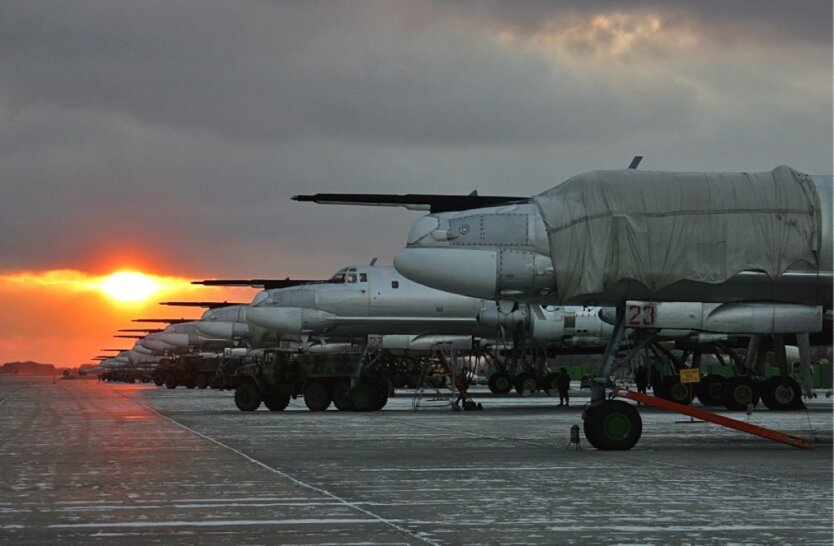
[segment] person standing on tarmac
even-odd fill
[[[642,365],[637,367],[634,373],[634,378],[636,386],[638,393],[646,394],[649,380],[647,371],[645,366]]]
[[[556,377],[557,388],[559,392],[560,400],[559,406],[569,406],[569,391],[571,378],[564,367],[561,367]]]

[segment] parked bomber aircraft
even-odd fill
[[[637,347],[650,341],[659,328],[751,335],[747,363],[756,362],[762,336],[772,336],[777,349],[783,347],[786,335],[796,336],[803,370],[809,370],[811,336],[829,344],[832,313],[832,176],[808,176],[784,166],[762,173],[688,173],[628,170],[586,172],[533,197],[411,196],[321,194],[293,197],[301,201],[402,206],[431,212],[413,225],[405,248],[396,257],[394,265],[406,278],[442,290],[501,301],[562,305],[602,305],[614,308],[605,317],[615,325],[592,389],[592,403],[583,415],[587,440],[600,449],[629,449],[638,441],[643,427],[638,412],[626,402],[605,399],[616,351],[628,327],[637,329],[641,340]],[[756,385],[747,377],[728,379],[733,388],[748,389],[751,401],[757,400]],[[767,396],[779,396],[779,382],[772,389]]]
[[[371,335],[381,335],[382,348],[401,350],[429,350],[440,341],[453,341],[455,336],[483,340],[504,340],[514,347],[524,343],[546,348],[549,353],[573,354],[602,351],[613,328],[600,318],[600,308],[523,305],[502,311],[494,301],[448,293],[417,284],[400,275],[393,267],[373,264],[364,266],[358,265],[343,268],[326,281],[292,283],[289,279],[280,280],[284,288],[272,288],[259,293],[244,314],[251,330],[262,329],[276,332],[282,340],[340,342],[363,340]],[[496,371],[488,378],[492,392],[507,392],[514,386],[520,393],[535,390],[539,384],[549,388],[553,378],[544,370],[533,369],[529,362],[521,375],[497,362]],[[269,281],[260,279],[252,281],[237,280],[197,281],[203,284],[266,285]],[[690,340],[692,331],[663,331],[665,339]],[[212,331],[216,336],[223,333],[219,328]],[[233,328],[225,327],[227,337]]]

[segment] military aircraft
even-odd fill
[[[437,343],[453,342],[459,347],[476,337],[482,345],[502,340],[515,347],[523,343],[547,347],[548,353],[576,354],[589,352],[600,353],[612,332],[612,326],[600,319],[600,307],[557,307],[521,304],[503,312],[494,301],[457,295],[433,289],[413,282],[399,274],[391,265],[377,265],[374,260],[370,265],[355,265],[342,268],[326,281],[257,280],[205,280],[196,283],[212,285],[282,286],[259,292],[243,312],[252,332],[259,329],[277,333],[281,339],[305,343],[314,340],[327,343],[356,341],[372,336],[381,336],[380,347],[395,350],[428,351]],[[507,368],[503,362],[494,361],[496,369],[489,377],[490,390],[497,393],[506,393],[514,386],[519,393],[534,391],[540,386],[549,389],[556,376],[543,369],[536,369],[527,362],[522,363],[523,373],[516,374],[515,359]],[[690,330],[663,331],[665,339],[688,339],[693,335]],[[228,325],[212,331],[213,335],[230,337],[234,330]]]
[[[623,401],[606,399],[606,390],[626,328],[637,329],[644,345],[662,328],[751,335],[747,363],[756,361],[763,336],[772,336],[777,350],[784,346],[785,336],[795,336],[803,369],[809,370],[811,337],[830,344],[832,309],[832,176],[810,176],[783,166],[764,173],[688,173],[627,170],[590,172],[576,176],[534,197],[322,194],[293,197],[299,201],[400,206],[431,212],[414,223],[404,248],[393,261],[398,271],[412,280],[440,290],[497,300],[505,307],[518,302],[551,305],[596,305],[614,308],[604,315],[614,326],[592,389],[592,403],[583,415],[587,440],[600,449],[630,449],[639,439],[643,426],[637,410]],[[758,400],[757,387],[749,377],[728,378],[725,387],[754,403]],[[767,384],[767,397],[778,397],[785,381]]]

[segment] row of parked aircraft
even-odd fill
[[[804,392],[810,396],[810,345],[831,344],[832,298],[832,176],[808,176],[785,166],[763,173],[686,173],[628,170],[586,172],[534,197],[326,194],[295,196],[296,200],[323,203],[401,206],[430,212],[415,223],[393,265],[348,266],[326,280],[293,280],[201,281],[205,284],[240,284],[264,288],[249,305],[197,303],[209,307],[199,321],[182,321],[140,338],[132,350],[106,362],[136,362],[172,352],[214,350],[232,345],[255,349],[289,341],[311,350],[380,335],[389,348],[430,350],[443,343],[467,346],[474,340],[536,343],[566,352],[598,351],[603,355],[591,388],[592,399],[583,416],[586,438],[600,449],[630,449],[638,440],[643,426],[634,405],[607,397],[614,369],[633,355],[672,340],[701,352],[705,341],[725,352],[741,373],[736,378],[702,380],[701,399],[720,398],[730,407],[742,407],[761,398],[777,408],[796,407],[803,392],[788,372],[785,344],[798,346]],[[773,351],[782,376],[756,384],[766,350]],[[747,352],[740,357],[725,344],[744,338]],[[496,374],[489,386],[505,388],[513,379]]]

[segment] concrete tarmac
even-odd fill
[[[102,384],[95,381],[0,377],[0,544],[613,544],[832,544],[832,400],[821,397],[810,402],[808,412],[721,412],[733,417],[817,440],[813,451],[804,451],[726,429],[657,410],[642,409],[644,436],[629,452],[599,452],[581,440],[581,452],[568,445],[570,425],[581,424],[581,407],[588,393],[575,390],[571,408],[554,408],[556,401],[547,397],[494,397],[476,388],[483,412],[452,412],[442,400],[424,400],[424,406],[413,412],[413,397],[403,394],[391,399],[383,411],[371,413],[308,412],[299,398],[284,412],[239,413],[229,392],[160,389],[145,385]]]

